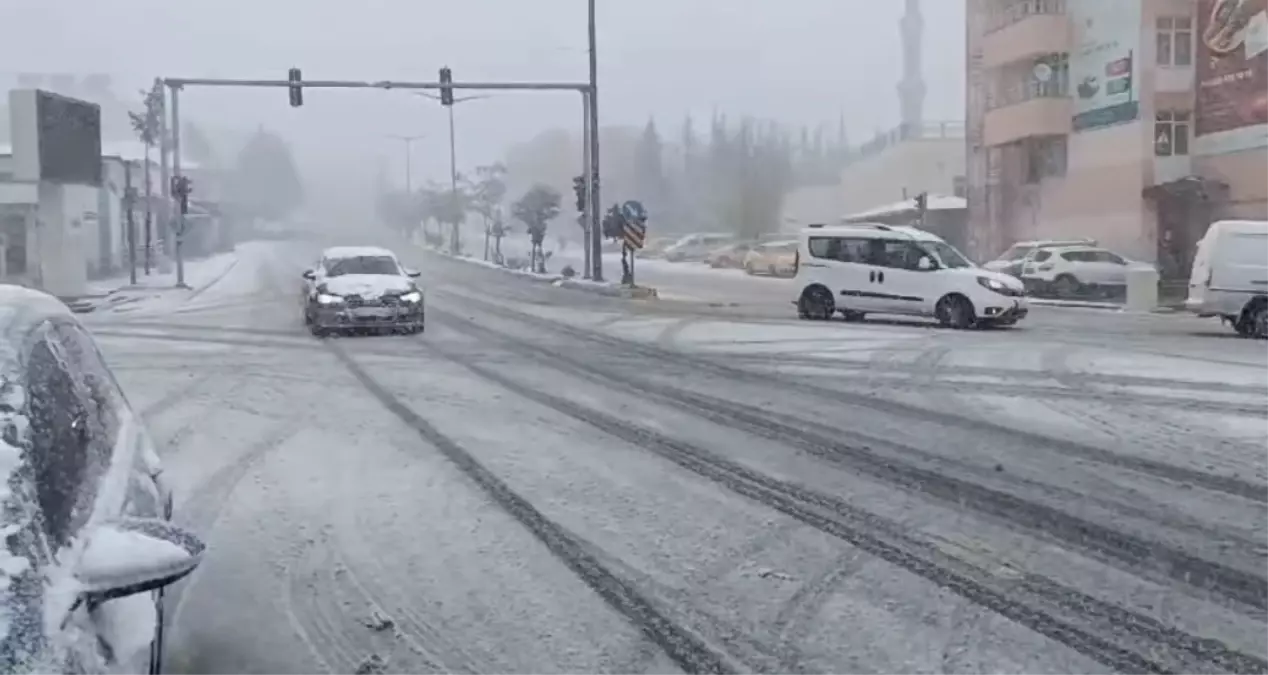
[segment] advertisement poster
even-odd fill
[[[1195,103],[1195,153],[1216,154],[1268,146],[1268,0],[1200,0],[1198,4],[1195,75],[1197,84]]]
[[[1069,62],[1069,85],[1073,93],[1074,107],[1072,125],[1074,131],[1087,131],[1135,120],[1139,114],[1138,80],[1141,25],[1141,0],[1068,0],[1068,10],[1072,21],[1074,45]]]

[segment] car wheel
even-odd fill
[[[827,321],[835,314],[835,305],[831,293],[825,288],[821,286],[813,286],[804,290],[799,302],[799,317],[805,319]]]
[[[329,332],[326,328],[320,326],[315,323],[310,323],[309,327],[311,333],[314,337],[323,338],[327,336]]]
[[[976,323],[975,311],[970,301],[962,295],[948,295],[939,300],[935,310],[936,317],[942,325],[957,329],[967,329],[973,327]]]
[[[1060,298],[1068,299],[1077,296],[1082,286],[1074,276],[1064,274],[1057,277],[1054,281],[1053,287],[1056,295]]]
[[[1255,311],[1253,317],[1254,333],[1254,337],[1260,339],[1268,339],[1268,303],[1262,303]]]
[[[756,275],[754,267],[750,264],[745,264],[744,268],[747,274],[752,275]]]

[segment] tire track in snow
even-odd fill
[[[965,561],[946,556],[939,561],[939,552],[905,538],[896,526],[827,495],[747,469],[690,444],[672,439],[642,427],[526,386],[468,360],[428,344],[432,350],[510,392],[591,425],[604,432],[652,452],[689,471],[857,547],[930,582],[984,606],[1036,632],[1068,646],[1112,668],[1133,672],[1167,672],[1169,667],[1149,656],[1120,646],[1052,612],[1036,609],[1040,601],[1052,606],[1052,599],[1039,595],[1030,604],[1014,598],[1024,594],[1025,588],[1000,588],[1002,579],[992,572],[975,568]]]
[[[905,538],[900,527],[831,497],[742,468],[707,451],[519,383],[466,358],[427,343],[427,347],[485,379],[516,394],[587,423],[607,433],[650,450],[679,465],[851,543],[1110,666],[1133,671],[1166,670],[1158,656],[1185,669],[1193,662],[1219,663],[1218,669],[1245,672],[1268,671],[1268,661],[1232,650],[1217,641],[1196,637],[1147,617],[1090,596],[1038,575],[1021,573],[1022,584],[1008,584],[1008,592],[996,590],[1000,582],[994,573],[974,568],[967,562],[936,550],[910,554],[910,548],[928,549],[928,545]],[[440,315],[449,327],[461,326],[469,333],[491,334],[513,352],[565,366],[561,369],[613,385],[623,379],[528,343],[513,339],[442,311]],[[1070,524],[1065,540],[1076,546],[1086,531],[1103,537],[1109,553],[1121,553],[1138,565],[1147,563],[1154,552],[1147,544],[1137,544],[1124,534],[1088,523],[1058,511],[1059,522]],[[1222,579],[1226,592],[1253,605],[1265,602],[1253,589],[1266,581],[1198,560],[1195,568]],[[863,532],[836,521],[825,522],[801,508],[803,503],[830,504],[833,511],[872,525]],[[1018,499],[1005,495],[985,501],[993,513],[1009,520]],[[943,487],[959,487],[982,499],[992,492],[980,485],[960,485],[922,474],[917,480],[930,480]],[[1023,512],[1032,527],[1043,525],[1048,512],[1022,502]],[[750,418],[743,428],[769,435],[769,422]],[[1146,641],[1141,650],[1130,650],[1101,638],[1102,634],[1114,636],[1129,644]],[[735,426],[734,404],[725,401],[720,412],[729,418],[714,421]],[[686,404],[700,411],[701,396],[679,400],[670,405]],[[794,440],[804,433],[789,425],[778,436],[790,435]],[[1008,598],[1013,594],[1034,598],[1030,604]],[[871,466],[881,476],[894,465]],[[1056,618],[1072,611],[1074,623]],[[971,574],[956,574],[956,568],[969,568]],[[648,393],[664,395],[666,390],[658,387]],[[1083,622],[1092,624],[1087,631],[1076,626]],[[740,482],[727,474],[738,474],[744,477]],[[1037,610],[1036,606],[1053,608],[1049,611]],[[943,556],[943,565],[932,561]]]
[[[906,416],[935,422],[970,432],[984,433],[1016,441],[1020,446],[1037,445],[1077,458],[1135,471],[1182,483],[1186,483],[1268,504],[1268,490],[1263,485],[1225,476],[1216,475],[1142,457],[1118,453],[1099,447],[1041,434],[976,418],[972,418],[867,394],[821,386],[768,373],[758,373],[710,360],[665,350],[607,335],[594,333],[465,296],[459,296],[464,306],[532,325],[545,331],[564,335],[646,357],[648,363],[704,370],[720,376],[769,388],[776,386],[823,400],[872,409],[886,414]],[[465,321],[459,317],[433,307],[434,312]]]
[[[327,342],[328,347],[366,389],[390,411],[437,449],[505,511],[518,521],[613,609],[624,616],[649,639],[656,643],[678,666],[690,673],[730,673],[736,670],[726,657],[715,652],[697,636],[672,622],[630,584],[607,569],[562,527],[550,520],[464,449],[439,431],[376,381],[341,348],[332,342]]]

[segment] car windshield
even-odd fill
[[[940,260],[944,267],[951,268],[963,268],[972,267],[975,265],[956,249],[952,246],[944,242],[922,242],[921,246],[927,251],[933,254]]]
[[[327,262],[327,276],[336,277],[350,274],[371,275],[399,275],[399,268],[395,260],[388,256],[359,256],[336,259]]]

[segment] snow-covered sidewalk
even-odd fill
[[[203,259],[185,261],[184,267],[185,288],[177,288],[177,277],[174,263],[169,271],[161,273],[154,269],[148,277],[140,268],[137,272],[137,284],[132,284],[128,275],[118,276],[89,282],[87,295],[69,302],[74,310],[82,313],[116,308],[142,302],[149,304],[155,301],[179,303],[186,302],[198,296],[228,274],[239,261],[238,251],[217,254]]]

